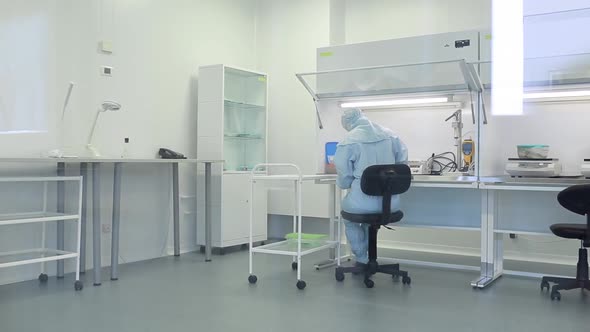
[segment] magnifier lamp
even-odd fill
[[[101,106],[101,107],[96,113],[91,130],[88,137],[87,144],[87,149],[93,157],[101,157],[100,153],[92,144],[92,142],[95,130],[100,114],[109,111],[118,111],[121,109],[121,105],[119,103],[112,101],[104,101]]]

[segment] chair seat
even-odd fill
[[[569,239],[573,239],[586,240],[587,230],[587,226],[584,224],[554,224],[550,226],[551,230],[556,236]]]
[[[399,222],[403,217],[403,212],[399,211],[393,212],[390,216],[389,220],[384,221],[381,213],[369,214],[359,214],[349,213],[345,211],[341,211],[341,215],[345,220],[356,223],[362,223],[374,225],[386,225],[392,223]]]

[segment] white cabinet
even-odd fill
[[[212,245],[221,248],[248,243],[249,239],[249,182],[251,169],[258,163],[267,163],[267,74],[260,73],[219,64],[199,68],[199,78],[197,129],[197,159],[225,160],[224,164],[212,164],[211,208],[212,228]],[[265,241],[267,237],[267,209],[266,188],[256,189],[255,221],[253,231],[255,241]],[[205,245],[204,184],[204,166],[200,165],[197,182],[197,245]]]

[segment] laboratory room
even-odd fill
[[[0,0],[0,332],[107,331],[386,331],[391,330],[455,332],[590,331],[590,286],[588,253],[590,240],[590,1],[586,0],[142,0]]]

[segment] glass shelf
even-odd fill
[[[460,91],[480,91],[478,75],[474,67],[463,60],[448,61],[388,66],[358,68],[309,73],[297,74],[298,78],[316,101],[326,98],[340,98],[419,93],[444,93]]]
[[[229,100],[225,99],[224,102],[225,109],[247,110],[254,111],[265,111],[266,107],[263,105],[259,105]]]
[[[266,75],[226,67],[224,82],[224,147],[223,151],[224,171],[229,172],[239,172],[250,171],[255,165],[266,162],[266,100],[267,96]]]
[[[263,137],[258,135],[242,134],[228,134],[224,135],[225,140],[226,139],[233,140],[262,140],[265,138]]]
[[[298,249],[298,244],[296,239],[290,239],[257,247],[256,248],[252,248],[252,252],[264,253],[273,254],[280,254],[284,255],[293,256],[297,255]],[[331,248],[335,248],[337,246],[337,242],[323,239],[324,240],[306,240],[302,239],[301,248],[301,255],[305,255],[325,249]]]

